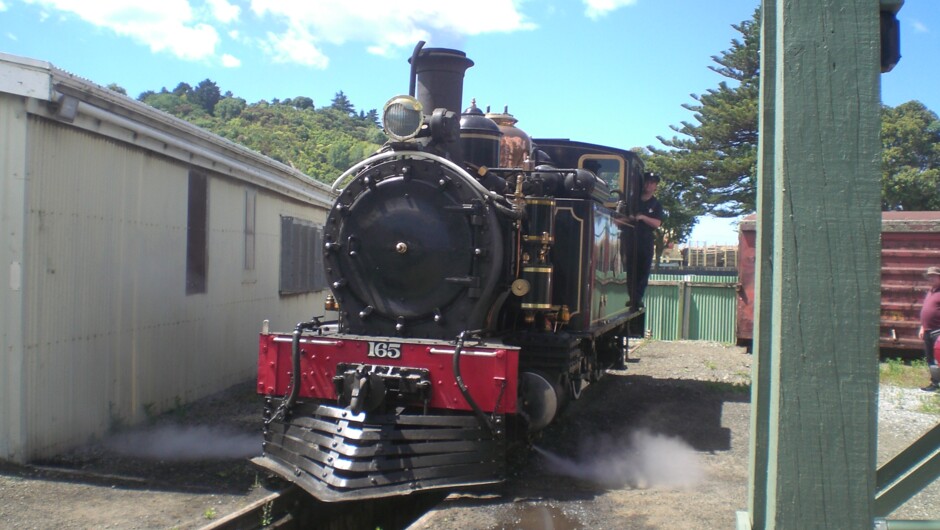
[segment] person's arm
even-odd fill
[[[924,330],[923,326],[920,326],[918,332],[918,338],[923,339],[924,335]]]
[[[652,229],[656,229],[660,227],[662,223],[662,220],[642,214],[637,214],[636,219],[645,223],[651,227]]]

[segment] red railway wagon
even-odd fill
[[[920,306],[927,287],[923,274],[928,266],[940,266],[940,212],[882,212],[881,301],[879,342],[882,353],[907,355],[920,354],[923,343],[917,336]],[[753,328],[756,245],[756,216],[750,215],[741,220],[739,227],[738,273],[739,279],[736,332],[738,344],[750,346],[753,336]]]

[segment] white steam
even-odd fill
[[[171,425],[152,429],[121,434],[109,439],[106,444],[108,448],[122,455],[163,460],[184,461],[214,459],[239,459],[261,454],[261,436],[245,434],[228,429],[214,428],[207,426],[183,427]]]
[[[644,430],[631,433],[626,440],[599,439],[585,443],[576,459],[565,458],[536,447],[535,448],[545,459],[551,471],[578,479],[587,480],[608,487],[630,486],[636,488],[680,488],[691,487],[702,479],[703,473],[697,454],[690,446],[680,439],[651,433]]]

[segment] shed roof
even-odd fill
[[[332,193],[329,186],[314,179],[296,169],[143,103],[56,67],[47,62],[8,54],[0,53],[0,92],[26,97],[28,112],[114,138],[206,169],[215,173],[246,181],[301,201],[328,207],[332,201]]]

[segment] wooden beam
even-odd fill
[[[763,0],[761,7],[761,45],[760,67],[761,77],[759,109],[758,173],[755,266],[755,292],[752,352],[754,359],[752,366],[752,410],[750,418],[750,442],[749,474],[752,478],[749,484],[749,510],[752,528],[764,528],[766,524],[766,508],[767,484],[765,479],[769,461],[768,446],[770,431],[770,385],[772,313],[773,283],[771,252],[773,245],[774,182],[775,146],[774,123],[775,110],[776,20],[776,0]]]
[[[762,70],[762,78],[773,76],[772,103],[765,94],[761,136],[772,126],[773,147],[765,146],[761,154],[773,157],[772,191],[771,214],[758,213],[763,230],[760,264],[771,267],[770,275],[762,268],[760,294],[771,293],[770,315],[763,301],[758,307],[760,321],[770,317],[770,323],[756,322],[758,353],[755,442],[755,456],[752,464],[750,513],[752,528],[871,528],[875,462],[880,251],[880,57],[878,0],[765,0],[764,7],[773,6],[773,55],[773,70]]]

